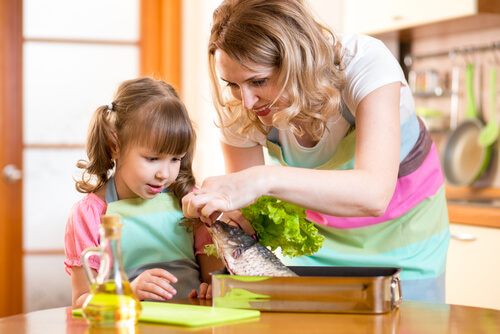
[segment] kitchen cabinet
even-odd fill
[[[500,228],[485,227],[451,223],[450,228],[452,236],[449,247],[447,263],[446,284],[446,303],[488,308],[500,310],[500,289],[498,285],[500,281]]]
[[[344,28],[345,32],[355,33],[376,34],[405,29],[448,20],[477,15],[483,13],[491,13],[500,14],[500,4],[498,0],[422,0],[418,1],[410,0],[381,0],[377,1],[367,0],[347,0],[344,4],[344,15],[345,19]]]

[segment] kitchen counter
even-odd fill
[[[477,189],[465,187],[463,188],[447,187],[446,192],[448,203],[448,209],[450,222],[454,223],[489,227],[500,228],[500,189],[494,188],[487,188]]]
[[[55,334],[64,333],[68,334],[91,333],[139,333],[143,334],[162,333],[204,333],[208,334],[223,333],[253,334],[306,333],[455,333],[500,333],[500,311],[482,308],[478,308],[455,305],[403,301],[400,309],[386,314],[376,315],[317,313],[293,313],[261,312],[260,318],[249,320],[202,327],[187,327],[146,323],[142,322],[134,328],[127,330],[91,328],[82,317],[72,317],[71,307],[51,309],[0,318],[0,333],[19,334],[50,333]],[[199,304],[198,299],[181,299],[173,302],[184,304]],[[202,301],[206,306],[211,301]]]

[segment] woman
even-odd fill
[[[227,175],[207,178],[199,190],[183,197],[183,212],[188,217],[199,217],[208,224],[222,212],[238,210],[252,203],[262,196],[270,196],[307,208],[309,217],[327,239],[318,254],[285,261],[290,265],[390,266],[403,268],[401,275],[404,299],[410,300],[444,302],[444,280],[449,231],[443,176],[435,146],[416,114],[412,95],[399,64],[382,42],[367,36],[355,35],[337,35],[317,22],[303,1],[271,0],[225,0],[215,11],[208,50],[214,101],[218,113],[222,147]],[[234,219],[251,234],[251,229],[233,215]],[[264,153],[269,153],[271,165],[265,165]]]

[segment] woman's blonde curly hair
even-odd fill
[[[345,84],[345,77],[343,71],[341,45],[332,31],[317,21],[303,0],[226,0],[213,12],[213,20],[208,49],[209,68],[214,104],[219,116],[219,124],[222,130],[236,123],[243,125],[238,130],[240,135],[247,136],[255,129],[266,135],[266,129],[252,111],[244,109],[242,103],[229,95],[226,87],[222,87],[215,68],[215,50],[222,50],[238,63],[251,70],[251,66],[256,64],[272,71],[277,75],[278,83],[282,88],[275,102],[285,93],[291,105],[273,116],[273,126],[280,128],[289,128],[298,136],[308,133],[314,140],[319,140],[325,131],[327,121],[333,117],[341,117],[338,112],[341,99],[341,91]],[[292,120],[302,126],[298,127],[291,123]]]

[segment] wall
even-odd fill
[[[480,118],[486,123],[490,119],[489,86],[489,71],[492,66],[500,67],[500,48],[495,53],[488,51],[476,52],[464,55],[460,54],[456,55],[452,58],[446,55],[444,56],[416,58],[410,68],[414,70],[435,69],[438,73],[444,90],[451,89],[452,69],[456,65],[459,69],[459,83],[457,111],[457,122],[453,122],[451,110],[452,103],[450,94],[441,97],[423,98],[415,97],[416,106],[423,106],[442,111],[444,116],[444,128],[440,131],[434,131],[432,134],[441,153],[448,137],[450,124],[459,124],[465,118],[466,96],[464,86],[464,75],[466,62],[475,62],[474,93]],[[437,34],[433,36],[413,38],[411,45],[411,54],[417,56],[437,54],[446,54],[451,50],[464,50],[479,47],[488,46],[492,43],[500,43],[500,21],[499,26],[485,29],[478,29],[457,33]],[[477,187],[489,187],[500,188],[500,170],[498,162],[498,157],[500,150],[497,142],[493,149],[492,161],[483,177],[473,185]],[[499,81],[497,77],[496,104],[495,112],[498,123],[500,106]]]
[[[139,0],[127,0],[71,2],[63,0],[23,0],[23,149],[23,225],[24,311],[29,312],[44,309],[71,305],[71,278],[64,270],[64,235],[66,222],[71,208],[83,195],[76,192],[72,177],[80,172],[76,167],[77,160],[86,158],[84,147],[90,117],[97,107],[110,103],[117,86],[121,81],[139,76]]]

